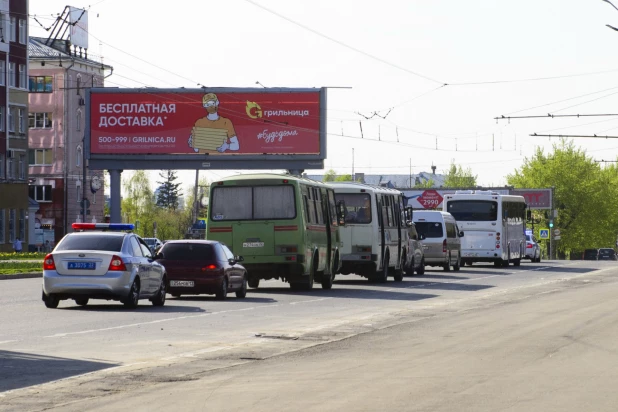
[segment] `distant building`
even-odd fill
[[[28,27],[28,2],[23,0],[0,0],[0,134],[1,138],[0,151],[0,252],[12,251],[12,243],[18,236],[23,243],[23,250],[28,250],[32,240],[35,223],[35,213],[38,208],[36,201],[29,201],[28,192],[28,131],[27,127],[28,101],[28,55],[27,51]]]
[[[30,194],[41,206],[37,215],[45,231],[51,231],[55,243],[71,230],[71,223],[85,219],[86,222],[104,222],[104,176],[102,170],[89,170],[85,164],[84,145],[86,111],[85,102],[85,89],[92,87],[103,87],[106,74],[110,74],[113,68],[87,56],[87,49],[79,48],[68,39],[31,37],[28,44],[28,51],[30,59],[29,76],[29,138],[30,150],[29,154]]]

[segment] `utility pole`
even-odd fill
[[[195,181],[194,196],[194,218],[192,223],[196,223],[199,215],[199,203],[198,194],[199,174],[199,169],[196,169]]]
[[[354,162],[354,148],[352,148],[352,181],[356,181],[355,177]]]

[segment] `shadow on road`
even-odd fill
[[[435,282],[417,281],[413,281],[411,287],[414,289],[441,290],[469,291],[473,292],[488,289],[496,286],[490,285],[481,285],[458,283],[449,283]]]
[[[413,277],[415,279],[422,279],[426,278],[430,279],[447,280],[464,280],[471,279],[468,277],[458,276],[446,275],[442,275],[431,273],[425,272],[425,274],[421,275],[416,274],[414,275],[406,275],[407,278]]]
[[[155,307],[150,304],[150,302],[138,305],[136,309],[125,308],[122,304],[89,304],[86,306],[80,306],[75,304],[70,300],[67,301],[63,301],[65,305],[73,304],[72,306],[62,306],[63,302],[56,310],[78,311],[91,312],[133,312],[138,311],[142,312],[165,313],[188,313],[205,312],[205,310],[199,307],[191,306],[177,306],[168,304],[172,301],[167,301],[164,307]]]
[[[359,289],[354,289],[342,287],[339,280],[333,287],[333,289],[327,290],[322,289],[320,285],[314,285],[314,289],[310,291],[298,291],[282,287],[276,288],[268,287],[249,290],[248,294],[258,294],[291,295],[306,296],[318,299],[323,297],[374,300],[389,300],[416,301],[428,299],[437,297],[439,295],[427,294],[421,294],[410,292],[400,292],[391,290]],[[409,282],[389,282],[384,284],[372,284],[391,289],[399,287],[404,290],[410,286]],[[368,282],[356,281],[349,281],[364,285]]]
[[[184,295],[177,297],[168,298],[168,301],[185,301],[206,302],[210,301],[217,302],[223,302],[228,301],[238,303],[271,303],[278,302],[274,299],[270,298],[255,297],[251,297],[250,294],[254,289],[249,289],[245,298],[236,298],[233,293],[227,297],[225,301],[218,300],[215,296],[205,295]]]
[[[26,353],[4,351],[0,350],[0,393],[5,391],[18,389],[49,382],[82,374],[106,369],[117,366],[117,364],[88,361],[39,355]]]

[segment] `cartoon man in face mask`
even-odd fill
[[[219,102],[217,96],[213,93],[208,93],[203,96],[203,106],[207,112],[206,116],[196,121],[188,141],[188,145],[197,153],[208,153],[216,151],[220,153],[239,150],[239,142],[233,125],[230,119],[218,115]]]

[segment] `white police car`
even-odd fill
[[[42,298],[47,308],[56,308],[61,300],[72,299],[79,305],[84,306],[92,299],[120,300],[128,309],[137,307],[139,299],[150,299],[154,306],[163,306],[166,298],[166,275],[165,268],[154,260],[149,246],[136,234],[129,232],[134,228],[134,224],[73,223],[72,228],[80,231],[71,233],[64,236],[51,253],[46,256],[43,263],[43,287]]]

